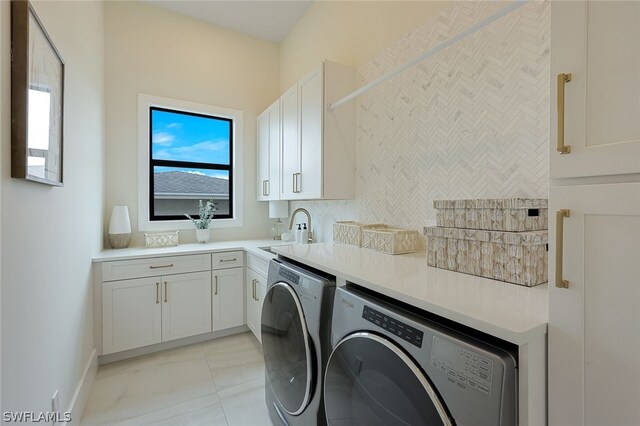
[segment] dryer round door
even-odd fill
[[[368,332],[358,332],[349,335],[338,343],[331,354],[326,370],[324,392],[326,418],[329,425],[431,425],[452,425],[453,423],[443,403],[423,372],[402,349],[386,338]]]
[[[262,344],[266,373],[277,400],[285,411],[292,415],[298,415],[305,409],[310,400],[313,378],[313,361],[310,349],[310,340],[303,311],[298,297],[293,289],[288,283],[278,282],[269,289],[264,299],[261,318],[262,322],[261,329]]]

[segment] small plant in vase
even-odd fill
[[[218,209],[212,199],[203,204],[203,200],[199,200],[199,218],[195,219],[185,212],[185,216],[192,221],[196,229],[196,238],[199,243],[204,243],[208,242],[210,235],[209,226],[212,219],[213,219],[214,213]]]

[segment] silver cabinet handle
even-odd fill
[[[263,196],[267,196],[268,195],[267,184],[268,180],[263,180],[262,183],[262,194]]]
[[[174,267],[174,264],[170,264],[166,265],[161,265],[155,266],[153,265],[149,266],[149,269],[154,269],[167,268]]]
[[[570,217],[570,209],[561,209],[556,212],[556,255],[555,259],[556,263],[555,278],[555,286],[558,288],[569,288],[569,282],[563,279],[563,228],[564,218]]]
[[[215,288],[214,295],[217,295],[218,293],[218,276],[216,275],[214,276],[215,284]]]
[[[156,282],[156,304],[159,304],[159,287],[160,283],[158,282]]]
[[[266,196],[269,196],[270,194],[270,180],[266,180]]]
[[[293,192],[296,193],[300,193],[301,191],[301,186],[300,182],[301,180],[301,173],[294,173],[293,176]]]
[[[253,298],[256,302],[258,300],[257,297],[257,281],[255,278],[252,283],[253,285]]]
[[[220,259],[219,261],[220,263],[235,262],[237,261],[237,258],[235,257],[232,259]]]
[[[295,172],[292,176],[292,192],[295,193],[296,193],[296,176]]]
[[[167,281],[165,281],[164,284],[164,302],[167,303],[168,301],[168,296],[167,285]]]

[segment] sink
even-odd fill
[[[277,253],[276,253],[272,250],[274,246],[266,246],[262,247],[258,247],[258,249],[265,251],[272,254],[277,255]],[[287,244],[283,244],[281,245],[276,246],[278,247],[285,247],[289,245]]]
[[[276,255],[278,254],[273,251],[271,246],[266,246],[264,247],[258,247],[258,249],[265,251],[272,254]]]

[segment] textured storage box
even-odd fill
[[[514,198],[510,199],[447,200],[437,200],[433,202],[437,215],[437,225],[442,227],[472,229],[518,232],[544,230],[548,229],[548,199],[541,199]]]
[[[387,226],[383,224],[365,224],[353,221],[339,221],[333,225],[333,242],[348,244],[362,247],[362,229],[383,228]]]
[[[428,238],[427,265],[527,286],[533,286],[547,282],[547,248],[548,236],[547,231],[513,232],[488,231],[435,227],[425,227],[425,233]]]
[[[179,242],[179,231],[171,231],[173,232],[155,233],[153,234],[145,233],[145,247],[162,247],[177,246]]]
[[[380,228],[378,229],[362,229],[362,247],[390,254],[400,254],[414,252],[421,250],[419,233],[414,230],[408,230],[388,228]]]

